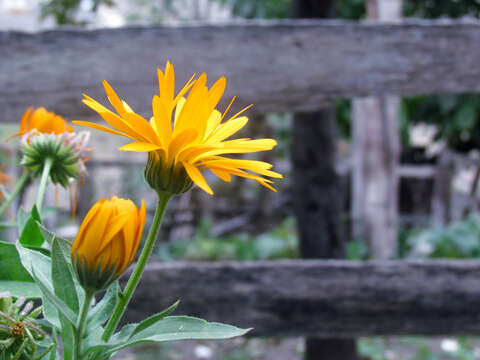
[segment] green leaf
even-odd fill
[[[61,248],[58,240],[54,236],[52,246],[52,282],[55,295],[60,299],[76,314],[78,314],[79,306],[77,291],[73,278],[72,269],[67,262],[66,255]]]
[[[54,328],[52,332],[52,340],[54,344],[54,347],[50,353],[50,360],[55,360],[60,359],[60,358],[57,352],[57,345],[58,347],[57,340],[57,330]]]
[[[41,222],[40,217],[37,210],[35,206],[34,206],[30,215],[22,229],[20,236],[19,241],[22,245],[30,247],[41,247],[44,241],[43,236],[36,222]]]
[[[37,225],[39,228],[45,240],[51,245],[52,245],[53,240],[54,236],[57,239],[63,250],[69,253],[71,251],[72,243],[70,240],[62,238],[58,236],[54,233],[45,228],[41,223],[37,221]]]
[[[17,214],[16,220],[17,220],[18,233],[21,234],[27,222],[30,217],[30,213],[26,212],[23,208],[20,208]]]
[[[0,292],[9,291],[14,297],[25,296],[31,298],[40,298],[41,294],[40,290],[33,280],[33,279],[23,266],[16,248],[14,244],[0,241]]]
[[[100,341],[96,344],[93,342],[89,343],[89,353],[95,352],[103,354],[102,356],[112,354],[124,348],[143,343],[151,343],[180,340],[203,339],[225,339],[243,335],[252,329],[242,329],[229,325],[217,323],[210,323],[204,320],[192,317],[184,316],[173,316],[164,318],[160,320],[132,336],[127,340],[114,336],[110,342],[104,343]]]
[[[44,300],[45,298],[52,303],[60,314],[64,316],[72,325],[76,324],[76,320],[77,316],[64,302],[55,296],[51,288],[49,288],[47,280],[38,276],[37,275],[34,269],[32,275],[39,287],[42,292]]]
[[[117,280],[110,285],[101,301],[95,306],[90,310],[89,315],[87,322],[87,328],[96,328],[100,326],[106,322],[110,317],[116,305],[117,301],[117,295],[121,290]]]
[[[73,353],[75,349],[74,330],[73,325],[62,315],[60,315],[61,329],[61,336],[63,347],[63,353],[64,351],[63,358],[66,359],[74,359]]]
[[[169,307],[161,312],[150,317],[146,319],[139,323],[132,335],[133,336],[138,333],[153,325],[167,316],[174,311],[177,307],[180,301],[178,299],[174,304]]]
[[[32,249],[28,249],[17,243],[16,247],[22,263],[24,267],[33,278],[33,269],[34,267],[36,272],[41,274],[44,279],[51,283],[51,258],[42,253]],[[58,313],[55,307],[43,294],[39,288],[40,297],[42,297],[43,303],[43,313],[46,319],[52,324],[58,328],[60,328],[60,321],[58,317]]]
[[[243,335],[252,329],[241,329],[234,326],[214,322],[210,323],[202,319],[185,316],[173,316],[164,318],[132,336],[131,341],[149,340],[157,342],[164,341],[190,339],[224,339]]]

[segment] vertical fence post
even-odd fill
[[[370,252],[373,258],[380,259],[390,259],[395,255],[397,246],[398,208],[398,164],[400,152],[400,145],[398,125],[399,108],[401,99],[397,96],[392,96],[388,96],[362,98],[353,100],[352,179],[352,209],[353,237],[367,240],[370,246]],[[402,15],[402,0],[367,0],[367,18],[382,21],[398,21]]]
[[[331,106],[313,113],[298,113],[294,114],[292,137],[293,198],[294,210],[298,225],[300,244],[300,251],[302,258],[344,258],[345,228],[342,223],[342,192],[339,179],[335,169],[336,156],[336,130],[335,107]],[[305,360],[357,360],[355,339],[347,339],[307,337],[305,345]],[[300,18],[332,18],[335,0],[322,1],[304,0],[297,0],[293,3],[294,16]]]

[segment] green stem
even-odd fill
[[[25,170],[23,174],[19,180],[16,187],[9,197],[8,198],[2,205],[0,208],[0,216],[2,215],[9,206],[16,196],[18,195],[25,185],[28,179],[30,174],[30,170],[26,169]]]
[[[129,302],[140,280],[142,274],[153,249],[167,204],[172,195],[168,193],[159,193],[158,204],[150,230],[139,258],[124,290],[119,298],[113,313],[106,326],[102,338],[104,341],[108,341],[116,329],[121,318],[124,313]]]
[[[81,348],[83,337],[83,333],[84,333],[87,316],[94,293],[92,292],[86,292],[84,302],[80,311],[77,325],[75,329],[75,347],[73,356],[73,360],[81,360]]]
[[[43,169],[39,188],[38,190],[36,204],[38,212],[41,213],[41,209],[43,204],[44,197],[49,176],[50,176],[50,172],[53,165],[54,160],[51,158],[47,157],[43,165]]]

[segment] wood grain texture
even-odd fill
[[[149,264],[131,305],[127,317],[129,321],[137,321],[168,306],[176,300],[182,299],[176,314],[186,314],[245,327],[255,327],[251,335],[282,336],[315,335],[327,337],[342,337],[403,334],[441,335],[480,334],[480,261],[378,261],[361,263],[338,260],[284,260],[269,262],[238,262]]]
[[[16,122],[29,105],[45,106],[71,118],[93,118],[93,112],[80,103],[82,91],[104,102],[105,96],[100,82],[105,79],[140,113],[150,116],[152,94],[157,89],[155,67],[163,67],[168,58],[174,63],[180,83],[185,81],[192,73],[206,72],[211,80],[226,75],[229,83],[223,106],[233,94],[238,96],[237,108],[254,102],[255,113],[316,110],[329,100],[341,97],[394,94],[404,95],[474,91],[480,91],[480,22],[436,21],[418,21],[401,24],[382,24],[316,20],[242,22],[226,25],[203,25],[183,27],[139,27],[87,31],[79,30],[58,30],[31,34],[15,32],[0,32],[0,105],[2,109],[1,121]]]

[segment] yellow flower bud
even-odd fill
[[[113,197],[109,200],[101,199],[90,209],[82,223],[72,247],[72,260],[81,284],[87,291],[98,291],[104,289],[124,272],[133,260],[140,242],[145,222],[146,211],[144,200],[140,209],[130,200]]]

